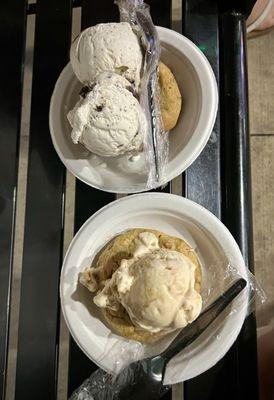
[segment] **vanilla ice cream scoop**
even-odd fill
[[[146,125],[146,119],[139,103],[132,93],[130,83],[123,77],[113,73],[104,73],[98,77],[96,84],[86,95],[77,102],[73,110],[68,113],[68,119],[72,127],[72,131],[71,135],[72,141],[76,144],[80,142],[90,151],[100,156],[104,156],[109,157],[121,155],[129,151],[139,151],[142,145],[144,128]]]
[[[152,233],[148,232],[139,233],[139,237],[136,243],[136,248],[132,258],[122,260],[119,267],[112,276],[110,280],[106,281],[103,289],[94,297],[94,301],[97,306],[116,310],[119,303],[123,305],[135,325],[151,332],[170,331],[183,327],[197,318],[201,310],[202,304],[202,299],[200,295],[195,289],[195,266],[190,259],[179,252],[160,248],[157,237]]]
[[[82,83],[89,86],[93,84],[101,73],[106,72],[114,72],[123,76],[129,80],[138,89],[140,82],[140,77],[143,61],[143,57],[138,37],[133,31],[129,23],[124,22],[118,23],[103,23],[86,29],[78,36],[72,44],[70,54],[70,61],[75,74]]]

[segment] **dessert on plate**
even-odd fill
[[[74,144],[81,143],[92,153],[105,157],[112,157],[131,152],[141,152],[147,123],[144,112],[139,102],[140,96],[140,90],[144,64],[144,55],[139,36],[127,21],[119,23],[102,23],[84,30],[75,40],[72,44],[70,54],[70,59],[73,70],[77,78],[85,86],[80,94],[80,99],[68,114],[68,119],[72,128],[72,140]],[[170,69],[161,62],[159,68],[160,104],[164,130],[169,131],[176,125],[181,109],[181,95],[176,81]]]
[[[201,284],[201,270],[198,258],[193,249],[183,240],[155,230],[138,228],[123,233],[113,239],[100,253],[92,266],[84,270],[80,275],[79,280],[90,292],[94,294],[93,301],[102,311],[107,323],[117,332],[125,337],[145,343],[152,343],[157,341],[165,335],[171,332],[184,327],[198,317],[202,307],[202,299],[200,294]]]

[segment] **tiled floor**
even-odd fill
[[[258,326],[262,327],[273,324],[274,306],[274,248],[273,244],[274,230],[274,113],[273,109],[274,103],[274,30],[271,34],[248,40],[249,81],[250,91],[250,120],[251,134],[252,168],[253,211],[254,229],[255,269],[257,277],[264,287],[269,299],[268,303],[258,311]],[[7,399],[13,400],[14,378],[16,363],[16,345],[17,341],[16,332],[17,328],[20,285],[21,260],[23,241],[24,202],[26,174],[25,168],[28,150],[28,125],[29,117],[28,113],[23,112],[22,128],[20,176],[18,196],[19,196],[17,215],[16,245],[15,249],[14,266],[15,271],[13,285],[11,331],[10,347],[11,351],[9,361],[8,388]],[[28,42],[29,46],[26,58],[26,70],[27,76],[25,88],[27,94],[24,103],[24,108],[28,109],[28,100],[30,96],[31,81],[28,68],[31,62],[31,48],[32,38],[30,29]],[[68,227],[65,238],[65,249],[68,244],[72,235],[73,196],[67,196],[68,201],[67,205]],[[64,327],[62,337],[64,338],[62,351],[67,355],[67,332]],[[60,382],[65,378],[65,365],[67,360],[65,355],[60,370]],[[59,399],[65,399],[65,386],[61,384],[59,392]],[[73,194],[74,178],[68,174],[69,186]],[[179,16],[177,8],[176,13],[177,21]],[[30,23],[33,27],[34,17]]]
[[[274,115],[273,111],[274,99],[274,30],[270,34],[249,40],[248,45],[250,109],[250,116],[252,175],[253,215],[254,239],[255,273],[257,278],[263,286],[268,298],[266,304],[257,310],[259,375],[260,383],[260,398],[264,400],[273,399],[274,383],[274,271],[274,246],[273,242],[274,228]]]
[[[274,114],[273,110],[274,102],[274,30],[266,35],[257,37],[248,41],[249,88],[250,104],[250,131],[251,135],[252,175],[253,209],[255,269],[258,280],[262,283],[268,297],[268,303],[258,311],[258,326],[264,326],[274,322],[274,271],[273,267],[274,261],[274,247],[273,243],[274,231]]]
[[[252,135],[274,135],[274,114],[273,110],[274,94],[274,71],[273,67],[274,59],[274,32],[272,29],[272,32],[265,35],[248,40],[249,62],[249,75],[250,97],[250,127]]]

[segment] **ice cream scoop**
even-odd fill
[[[68,114],[68,119],[73,129],[71,135],[72,141],[76,144],[80,142],[90,151],[100,156],[104,156],[109,157],[121,155],[129,151],[136,151],[140,150],[143,140],[143,134],[146,123],[145,117],[138,101],[132,93],[130,83],[123,77],[113,73],[104,73],[98,77],[94,87],[82,98],[78,101],[73,109]]]
[[[132,29],[129,23],[124,22],[118,23],[106,23],[97,25],[86,29],[78,36],[72,44],[70,54],[70,58],[73,70],[79,80],[84,84],[89,86],[94,83],[99,75],[104,72],[114,72],[123,76],[129,80],[137,88],[139,87],[143,58],[141,47],[137,36]]]
[[[135,325],[151,332],[170,331],[183,327],[194,320],[199,315],[202,305],[202,299],[200,295],[195,289],[195,266],[188,257],[179,252],[160,248],[157,237],[152,233],[142,231],[139,235],[132,258],[122,260],[120,265],[110,279],[106,281],[102,290],[94,297],[94,301],[97,306],[116,310],[121,303]]]

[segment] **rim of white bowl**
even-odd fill
[[[198,123],[192,136],[199,128],[202,133],[197,143],[193,145],[194,149],[189,154],[182,162],[177,163],[177,167],[172,169],[172,173],[166,174],[166,179],[159,186],[163,186],[182,173],[196,160],[208,142],[214,126],[218,109],[218,88],[215,76],[210,63],[200,49],[190,40],[181,34],[173,30],[164,27],[156,26],[161,41],[168,44],[175,48],[177,51],[182,52],[181,48],[184,43],[184,54],[191,63],[197,73],[201,87],[202,95],[207,100],[201,102],[201,108]],[[53,118],[55,108],[55,104],[57,100],[57,94],[63,85],[63,80],[71,67],[69,62],[61,72],[55,85],[50,102],[49,115],[49,124],[52,141],[55,149],[59,157],[67,169],[77,178],[88,185],[97,189],[112,193],[123,193],[127,194],[144,192],[150,190],[145,187],[140,189],[131,188],[127,189],[110,189],[102,185],[97,185],[84,177],[74,170],[63,156],[62,152],[59,147],[55,138],[55,133]],[[191,138],[188,142],[188,146],[193,139]],[[166,167],[168,170],[169,161]]]

